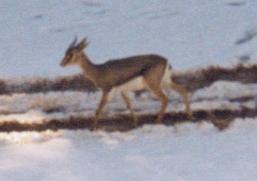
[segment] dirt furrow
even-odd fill
[[[189,118],[188,115],[183,112],[171,112],[165,114],[163,124],[166,125],[173,125],[186,122],[201,122],[205,121],[213,123],[217,128],[221,130],[225,129],[229,126],[231,122],[237,118],[257,117],[257,106],[255,109],[243,108],[240,110],[229,110],[223,109],[221,110],[217,109],[209,111],[203,110],[197,110],[193,112],[192,118]],[[6,122],[0,122],[0,132],[23,131],[41,131],[50,130],[69,129],[73,130],[78,129],[92,129],[93,117],[82,117],[78,116],[76,117],[71,117],[59,120],[55,119],[47,121],[43,121],[42,123],[20,123],[15,120]],[[133,122],[132,118],[127,114],[120,114],[114,117],[107,117],[99,120],[97,127],[97,129],[108,131],[128,131],[134,129]],[[139,114],[139,119],[137,127],[147,124],[155,124],[156,114]]]

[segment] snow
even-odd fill
[[[255,21],[257,17],[257,2],[253,0],[236,1],[230,0],[185,0],[181,1],[151,0],[132,1],[100,0],[28,0],[26,2],[2,0],[0,8],[0,77],[10,77],[40,75],[57,75],[78,72],[78,69],[63,69],[58,65],[65,51],[75,35],[81,37],[87,36],[91,43],[86,51],[94,62],[101,63],[109,59],[145,53],[157,53],[167,57],[175,69],[185,69],[212,64],[229,65],[240,60],[244,62],[250,61],[256,63],[257,53],[256,54],[257,41],[256,37],[257,27]]]
[[[198,181],[205,180],[256,180],[257,156],[257,146],[256,141],[257,131],[257,117],[253,118],[237,119],[224,131],[220,131],[208,122],[178,124],[174,126],[152,125],[147,125],[126,133],[117,132],[109,133],[101,131],[90,132],[86,130],[73,131],[61,130],[54,132],[50,131],[40,132],[22,132],[0,133],[0,177],[4,180],[89,180],[101,181],[106,180],[118,180],[131,181],[136,179],[145,180],[179,180],[194,180]],[[1,106],[0,111],[7,113],[0,115],[0,123],[15,120],[22,123],[32,123],[45,121],[55,118],[66,118],[72,115],[79,115],[88,116],[94,113],[100,96],[99,92],[89,94],[81,92],[65,91],[67,92],[55,92],[27,94],[0,95]],[[204,109],[225,109],[235,110],[243,107],[256,108],[256,84],[243,84],[238,82],[218,81],[207,87],[198,90],[191,95],[193,110]],[[131,95],[135,108],[140,108],[139,112],[156,112],[159,102],[148,99],[135,98]],[[178,96],[172,92],[168,111],[182,111],[184,107]],[[110,102],[107,111],[114,115],[117,109],[125,108],[123,101],[115,96]],[[253,96],[253,99],[239,102],[230,99]],[[60,110],[52,113],[44,112],[56,108]]]
[[[32,132],[22,133],[0,134],[0,141],[2,145],[0,148],[0,171],[1,179],[6,180],[85,180],[93,180],[97,181],[108,180],[118,180],[131,181],[136,179],[153,181],[160,180],[194,180],[198,181],[205,180],[257,180],[256,170],[257,166],[257,149],[256,140],[257,118],[252,119],[237,119],[230,128],[225,131],[221,132],[207,122],[199,124],[189,123],[177,125],[176,127],[154,126],[144,126],[143,128],[125,133],[116,132],[112,133],[98,132],[92,133],[85,130],[77,131],[65,131],[36,133]]]
[[[197,98],[199,98],[210,97],[219,99],[224,98],[231,98],[229,99],[237,98],[243,95],[244,96],[255,97],[257,94],[257,85],[255,84],[243,84],[239,82],[221,81],[215,81],[211,86],[198,90],[194,93]]]
[[[72,91],[66,91],[64,92],[51,92],[45,93],[25,94],[1,95],[0,98],[1,105],[0,106],[0,111],[3,115],[0,115],[0,122],[12,121],[15,120],[22,123],[29,122],[27,123],[47,121],[56,118],[60,119],[78,115],[81,116],[93,116],[101,96],[101,92],[92,93],[88,94],[88,93]],[[218,109],[239,110],[243,107],[253,109],[257,107],[256,101],[257,93],[257,84],[243,84],[238,82],[218,81],[208,87],[202,88],[191,94],[191,106],[192,110],[211,110]],[[135,98],[133,94],[129,94],[134,108],[138,113],[147,113],[152,112],[156,113],[160,105],[159,101],[149,99],[149,95],[147,99],[143,98]],[[105,110],[106,114],[112,115],[122,112],[128,112],[125,104],[119,94],[117,94],[110,99]],[[170,91],[170,101],[166,112],[173,111],[177,112],[180,111],[184,111],[184,105],[177,93]],[[243,98],[245,97],[252,97],[252,99],[240,102],[232,100],[236,98]],[[48,113],[49,110],[53,112]]]
[[[257,28],[256,24],[257,14],[257,1],[253,0],[168,0],[133,0],[129,1],[107,0],[0,0],[0,79],[8,80],[8,85],[24,86],[24,82],[37,81],[36,77],[49,77],[78,73],[80,69],[74,68],[63,69],[59,65],[65,50],[76,35],[80,38],[87,36],[91,44],[85,51],[95,63],[102,63],[109,59],[124,57],[137,54],[156,53],[167,57],[176,71],[192,70],[210,65],[230,66],[238,63],[251,64],[257,63]],[[20,180],[77,180],[91,180],[98,181],[107,180],[120,181],[145,180],[149,181],[163,180],[189,181],[214,180],[257,180],[257,146],[256,142],[257,132],[257,117],[253,118],[238,118],[225,131],[218,131],[213,125],[206,122],[198,123],[184,123],[169,127],[148,125],[125,133],[116,132],[108,133],[102,131],[90,132],[86,130],[72,131],[18,132],[0,133],[0,178],[7,181]],[[64,118],[74,115],[93,116],[100,96],[99,92],[92,94],[81,92],[66,91],[29,94],[0,95],[0,123],[14,120],[27,123],[46,121],[53,118]],[[193,110],[229,109],[236,110],[245,107],[253,109],[257,108],[257,84],[243,84],[238,82],[218,81],[208,87],[196,91],[191,96]],[[146,93],[145,99],[137,99],[130,95],[137,112],[156,112],[160,102],[151,100]],[[117,111],[126,112],[126,107],[120,98],[114,97],[110,102],[106,111],[114,115]],[[180,111],[185,109],[178,95],[171,93],[168,111]],[[253,99],[239,102],[232,99],[254,97]]]

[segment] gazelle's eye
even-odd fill
[[[71,55],[69,54],[65,57],[68,59],[72,58],[71,57]]]

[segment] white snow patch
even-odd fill
[[[230,128],[222,132],[219,131],[209,123],[202,123],[198,124],[192,123],[180,124],[175,127],[157,126],[147,126],[125,133],[107,133],[99,131],[92,133],[86,130],[74,131],[65,131],[41,133],[28,132],[22,133],[0,134],[1,145],[0,150],[0,162],[1,160],[0,173],[1,179],[6,180],[91,180],[99,181],[106,180],[120,180],[121,178],[126,181],[138,179],[143,180],[195,180],[199,181],[204,180],[255,180],[257,177],[256,172],[257,164],[257,146],[256,142],[257,132],[257,118],[246,119],[238,119],[232,124]]]
[[[235,82],[227,81],[215,81],[211,86],[201,89],[197,90],[194,94],[195,97],[198,98],[204,98],[209,97],[220,99],[226,98],[231,99],[243,96],[250,96],[255,97],[257,94],[257,84],[244,84],[239,82],[233,81]]]

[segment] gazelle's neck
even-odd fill
[[[83,53],[79,56],[81,56],[80,59],[80,67],[83,72],[89,79],[94,80],[95,80],[95,79],[97,76],[97,69],[95,65],[96,64],[93,64],[87,56]]]

